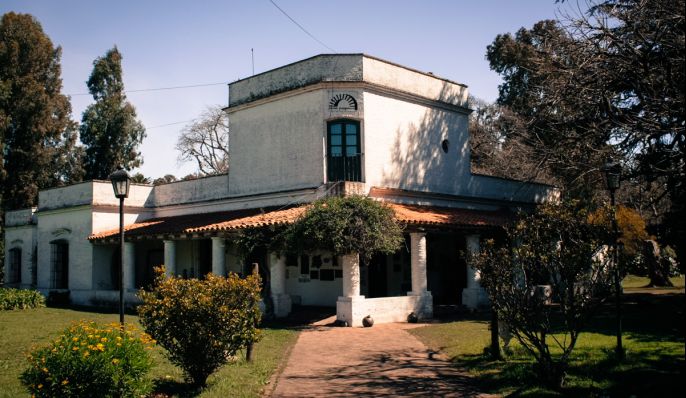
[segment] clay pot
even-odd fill
[[[374,321],[370,314],[369,316],[364,317],[362,321],[363,326],[366,327],[372,327],[374,323]]]

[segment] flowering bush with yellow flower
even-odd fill
[[[151,390],[151,384],[146,375],[153,365],[149,352],[155,342],[150,336],[136,329],[134,325],[126,324],[123,328],[118,323],[102,326],[95,323],[83,321],[68,328],[56,339],[48,345],[33,350],[28,356],[29,366],[19,378],[33,396],[39,397],[129,397],[145,395]]]
[[[138,307],[141,323],[147,332],[156,339],[165,350],[171,362],[183,369],[188,381],[199,387],[205,386],[207,378],[217,369],[228,362],[240,349],[257,340],[259,331],[256,327],[261,315],[258,305],[260,298],[260,278],[256,273],[243,280],[233,273],[226,277],[209,274],[203,279],[185,279],[165,276],[164,267],[158,267],[155,285],[152,291],[139,293],[144,303]]]

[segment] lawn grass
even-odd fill
[[[624,294],[623,342],[627,352],[626,360],[620,363],[616,359],[613,351],[616,343],[615,330],[615,317],[612,305],[604,306],[578,340],[569,369],[566,387],[560,392],[546,390],[537,384],[537,377],[532,368],[533,360],[515,340],[511,344],[512,352],[502,361],[492,361],[483,352],[490,342],[489,319],[484,316],[419,328],[410,331],[428,346],[449,357],[456,366],[466,369],[474,378],[483,392],[526,397],[577,397],[600,396],[621,397],[686,396],[686,389],[683,382],[685,365],[684,310],[684,294],[681,288],[672,292],[647,293],[642,290]]]
[[[0,397],[17,397],[29,396],[17,378],[27,365],[26,354],[32,346],[45,344],[71,324],[80,320],[90,320],[101,323],[118,322],[118,314],[110,314],[75,310],[71,309],[41,308],[28,310],[0,311],[0,379]],[[264,328],[262,336],[262,340],[255,345],[253,362],[247,363],[242,356],[236,363],[226,365],[209,378],[207,388],[199,393],[199,397],[258,397],[291,346],[296,342],[297,331],[280,328]],[[161,347],[156,347],[152,352],[156,365],[152,370],[150,375],[155,384],[157,396],[197,396],[197,392],[190,391],[184,382],[182,372],[165,358]],[[138,322],[137,317],[127,314],[127,322]]]
[[[622,285],[625,290],[628,289],[632,290],[637,289],[645,289],[649,285],[650,281],[649,277],[645,277],[633,275],[627,275],[625,279],[623,280]],[[654,291],[671,290],[683,290],[685,286],[685,275],[680,275],[675,277],[671,277],[670,280],[674,286],[673,287],[657,288],[649,288]]]

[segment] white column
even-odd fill
[[[271,253],[269,261],[270,273],[270,285],[272,298],[274,305],[274,315],[277,317],[285,317],[291,312],[291,298],[286,292],[286,267],[285,256],[280,256],[276,253]]]
[[[427,254],[426,233],[418,232],[410,233],[411,269],[412,292],[408,292],[408,295],[418,297],[414,303],[413,311],[419,319],[429,319],[433,317],[433,299],[431,294],[428,290],[427,271]]]
[[[471,261],[467,261],[467,286],[462,293],[462,304],[468,308],[474,310],[487,305],[489,302],[487,294],[480,284],[480,272],[472,266]],[[479,235],[475,234],[465,236],[466,242],[466,247],[469,254],[473,255],[478,254],[480,250]]]
[[[412,291],[412,295],[421,295],[427,293],[427,283],[426,262],[427,258],[426,247],[426,233],[410,233],[411,247],[411,271]]]
[[[472,266],[471,261],[467,261],[467,288],[471,289],[480,287],[480,275],[479,271]],[[471,255],[476,255],[479,253],[480,249],[479,235],[467,235],[466,238],[466,246],[467,252]]]
[[[339,261],[342,268],[342,285],[342,292],[343,296],[338,297],[337,304],[337,320],[345,322],[350,326],[362,326],[362,318],[369,314],[365,301],[365,297],[360,295],[360,278],[359,255],[358,253],[339,256]]]
[[[343,295],[346,297],[353,297],[360,296],[360,279],[359,256],[358,252],[353,254],[348,254],[341,256],[343,279]]]
[[[176,275],[176,248],[175,241],[171,240],[164,240],[164,263],[167,275]]]
[[[124,259],[123,263],[124,269],[124,285],[125,289],[130,290],[135,290],[135,243],[131,242],[124,242]]]
[[[225,241],[223,237],[211,237],[212,245],[212,273],[216,275],[222,276],[226,276],[225,261]]]

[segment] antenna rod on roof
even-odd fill
[[[252,66],[252,74],[254,77],[255,72],[254,65],[254,50],[255,49],[251,48],[251,52]]]

